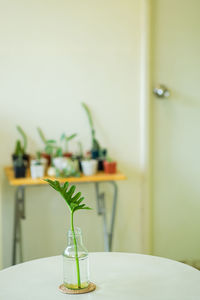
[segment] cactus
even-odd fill
[[[25,133],[21,127],[19,126],[16,127],[18,131],[21,135],[23,140],[23,154],[25,154],[27,149],[27,137]]]
[[[37,129],[37,130],[41,139],[42,140],[45,145],[46,143],[46,139],[43,132],[39,126]]]
[[[88,107],[85,103],[82,103],[82,105],[86,112],[88,119],[91,131],[92,143],[92,150],[100,150],[100,145],[96,138],[96,133],[94,127],[91,113]]]
[[[24,152],[23,147],[22,148],[20,140],[17,140],[16,142],[14,154],[17,156],[23,156]]]

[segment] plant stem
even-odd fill
[[[81,286],[80,273],[79,261],[78,254],[77,243],[75,235],[73,220],[73,213],[71,210],[71,228],[73,236],[75,251],[76,268],[77,270],[77,281],[78,287],[80,290]]]

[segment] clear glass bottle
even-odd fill
[[[75,289],[86,288],[89,284],[89,265],[88,252],[86,248],[84,246],[82,240],[82,236],[81,229],[79,228],[75,228],[75,237],[70,229],[68,232],[68,242],[67,247],[64,251],[63,256],[63,279],[65,287],[69,288],[70,289]],[[76,240],[76,246],[74,241],[74,236]]]

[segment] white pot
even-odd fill
[[[31,164],[30,168],[31,174],[31,176],[34,180],[36,178],[40,178],[44,176],[45,170],[45,166],[43,164],[39,165]]]
[[[81,161],[81,164],[83,172],[84,175],[89,176],[96,174],[97,172],[98,161],[96,160],[85,160]]]

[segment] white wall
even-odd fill
[[[114,251],[141,251],[140,187],[140,61],[140,15],[139,0],[84,0],[47,1],[43,0],[8,0],[1,1],[0,20],[0,34],[1,38],[0,59],[0,139],[1,143],[0,168],[11,163],[10,155],[13,151],[15,142],[18,136],[14,125],[20,124],[29,136],[28,152],[33,153],[37,148],[42,146],[36,132],[36,126],[40,125],[49,138],[58,138],[63,131],[69,133],[78,132],[86,150],[90,147],[89,129],[86,117],[79,103],[84,100],[92,110],[99,139],[102,145],[107,147],[111,156],[117,159],[120,168],[127,176],[128,180],[119,184],[119,199],[114,240]],[[23,232],[24,254],[26,260],[38,257],[59,254],[65,248],[67,227],[65,203],[54,192],[47,187],[33,187],[26,190],[26,212],[27,218],[23,223]],[[9,187],[6,179],[1,172],[2,187],[1,194],[3,234],[3,265],[8,266],[11,261],[11,243],[13,223],[13,207],[14,188]],[[86,244],[90,251],[103,251],[103,244],[101,222],[95,211],[82,213],[77,222],[84,230]],[[95,207],[95,198],[94,189],[92,185],[78,185],[91,206]]]

